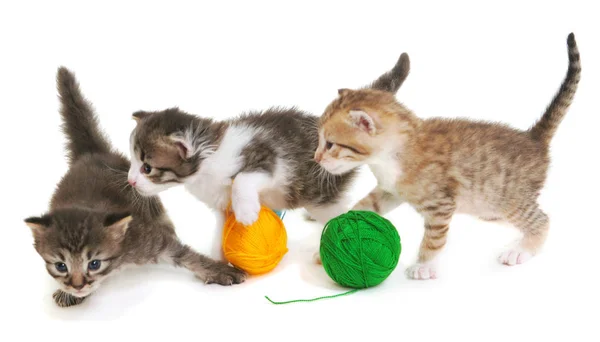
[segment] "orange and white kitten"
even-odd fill
[[[528,131],[520,131],[501,124],[454,119],[421,119],[397,101],[393,93],[373,89],[339,90],[339,97],[328,106],[320,120],[320,142],[314,158],[332,174],[342,174],[367,163],[378,182],[376,188],[355,206],[353,210],[369,210],[385,214],[406,201],[424,217],[425,229],[416,264],[406,270],[407,276],[414,279],[436,279],[435,259],[445,244],[450,222],[455,213],[467,213],[481,218],[506,221],[520,229],[524,234],[518,246],[503,253],[499,258],[502,263],[512,265],[523,263],[535,254],[545,242],[549,225],[548,217],[538,206],[537,199],[546,179],[549,162],[549,144],[574,97],[581,74],[580,56],[572,32],[567,38],[569,62],[568,71],[560,89],[539,121]]]

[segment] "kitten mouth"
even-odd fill
[[[82,298],[89,296],[92,292],[92,289],[90,288],[86,289],[78,290],[69,289],[64,291],[75,297]]]
[[[328,166],[327,167],[322,165],[324,169],[328,171],[330,173],[335,174],[342,173],[339,171],[342,171],[343,167],[342,165],[338,165],[334,167]]]
[[[138,193],[138,194],[142,196],[147,197],[153,196],[153,194],[149,193],[144,191],[139,188],[136,187],[132,189]]]

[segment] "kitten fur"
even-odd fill
[[[504,124],[471,121],[460,119],[421,119],[399,102],[392,93],[369,89],[354,90],[340,89],[339,96],[326,109],[320,120],[320,142],[314,156],[324,168],[337,175],[352,171],[356,166],[367,164],[379,182],[371,193],[354,206],[354,210],[369,210],[385,214],[406,201],[424,217],[425,229],[416,265],[407,268],[407,276],[416,279],[436,278],[435,258],[445,245],[450,222],[455,213],[466,213],[490,220],[503,220],[521,229],[523,236],[518,246],[508,250],[499,257],[500,262],[511,265],[523,263],[538,252],[545,241],[549,226],[548,216],[538,207],[537,199],[546,179],[550,161],[549,144],[572,101],[580,79],[581,68],[579,52],[572,32],[567,39],[569,65],[565,79],[541,118],[527,131],[513,129]]]
[[[337,176],[327,172],[312,158],[318,143],[318,117],[293,108],[273,108],[260,112],[246,113],[228,121],[217,121],[188,114],[175,107],[167,110],[151,112],[141,111],[132,114],[138,124],[131,134],[130,143],[132,164],[129,174],[129,182],[143,195],[153,195],[181,183],[192,194],[222,216],[230,205],[238,221],[246,225],[254,223],[257,219],[261,204],[275,210],[305,208],[314,219],[323,223],[351,208],[347,193],[355,174],[354,170]],[[408,56],[403,55],[393,69],[380,77],[372,86],[392,91],[398,90],[408,73]]]
[[[25,222],[32,230],[35,248],[46,264],[47,271],[58,283],[60,287],[53,295],[56,304],[63,307],[80,304],[99,287],[102,281],[124,265],[154,263],[163,260],[188,269],[204,282],[229,285],[243,282],[246,276],[244,272],[202,255],[180,242],[170,221],[158,197],[141,197],[127,184],[127,174],[130,164],[126,158],[113,150],[100,129],[91,105],[82,95],[75,77],[68,69],[61,66],[58,70],[57,82],[61,103],[62,127],[67,139],[67,153],[69,161],[69,169],[60,182],[51,200],[49,212],[39,217],[26,218]]]

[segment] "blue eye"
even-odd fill
[[[147,174],[151,173],[152,169],[152,168],[149,164],[145,163],[143,164],[141,169],[142,173]]]
[[[67,264],[65,264],[61,262],[57,262],[56,264],[55,262],[55,266],[58,272],[62,273],[66,273],[68,269],[66,265]]]
[[[101,265],[101,261],[99,260],[91,260],[88,265],[88,269],[94,271],[92,270],[97,270],[99,269]]]

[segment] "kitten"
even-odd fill
[[[177,266],[183,266],[207,283],[227,285],[242,283],[246,276],[244,272],[199,254],[180,242],[170,221],[158,197],[140,197],[127,183],[128,160],[113,150],[101,131],[91,105],[81,94],[75,77],[64,67],[58,70],[57,80],[61,103],[62,126],[68,140],[69,170],[60,182],[51,200],[49,212],[40,217],[29,217],[24,221],[32,230],[35,248],[45,262],[48,273],[57,280],[60,287],[53,295],[56,304],[62,307],[80,304],[113,272],[128,264],[145,264],[166,260]]]
[[[336,175],[342,175],[363,164],[368,164],[378,181],[376,188],[352,209],[369,210],[384,214],[406,201],[425,218],[425,230],[416,265],[407,268],[408,277],[416,279],[437,278],[434,260],[445,244],[450,221],[455,213],[465,213],[489,219],[503,220],[512,224],[522,230],[523,236],[518,247],[506,251],[498,258],[503,264],[512,265],[523,263],[535,254],[545,241],[549,225],[548,217],[538,206],[537,199],[546,179],[549,162],[549,143],[571,103],[577,88],[581,71],[580,58],[574,36],[570,34],[567,40],[569,61],[568,71],[560,89],[539,121],[530,130],[522,131],[500,124],[437,118],[425,120],[419,118],[397,101],[392,93],[368,89],[358,90],[340,89],[338,97],[327,107],[320,121],[320,141],[314,157],[326,169]]]
[[[305,208],[314,219],[323,223],[347,211],[350,207],[348,190],[355,175],[354,170],[337,176],[327,172],[312,158],[318,143],[318,118],[296,109],[272,108],[262,112],[251,112],[227,121],[217,121],[188,114],[176,108],[153,112],[140,111],[133,114],[137,124],[130,137],[132,163],[129,173],[129,182],[141,195],[150,196],[181,183],[193,195],[221,215],[231,206],[237,221],[249,226],[257,220],[261,204],[275,210]],[[380,77],[371,86],[392,91],[399,88],[408,73],[408,59],[405,54],[393,69]]]

